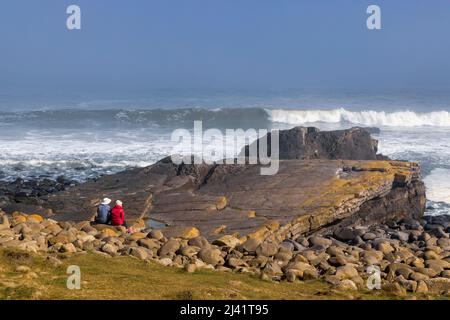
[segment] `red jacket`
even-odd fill
[[[123,225],[125,218],[125,216],[124,211],[122,207],[118,205],[114,205],[116,206],[111,209],[111,224],[114,226],[119,226]]]

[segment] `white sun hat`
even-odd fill
[[[116,200],[116,205],[122,206],[123,204],[121,200]]]
[[[107,205],[111,203],[112,200],[108,198],[105,198],[103,199],[101,204]]]

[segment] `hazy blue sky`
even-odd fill
[[[104,92],[119,93],[142,92],[156,88],[239,88],[244,89],[263,88],[343,88],[359,90],[397,88],[450,89],[450,0],[418,1],[382,1],[332,0],[328,1],[274,0],[64,0],[2,0],[0,6],[0,92],[4,94],[28,92]],[[82,31],[68,31],[66,27],[66,7],[70,4],[79,4],[82,10]],[[382,10],[382,31],[369,31],[366,27],[366,9],[369,4],[378,4]]]

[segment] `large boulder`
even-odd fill
[[[204,247],[197,254],[200,259],[206,263],[214,266],[218,265],[222,265],[224,264],[224,260],[221,254],[220,250],[213,247]]]
[[[180,243],[178,240],[174,239],[170,239],[164,244],[162,246],[159,250],[158,253],[159,256],[163,258],[168,256],[172,256],[176,254],[175,253],[180,247]]]
[[[317,128],[311,127],[297,127],[287,130],[281,130],[278,132],[279,136],[279,159],[338,159],[361,160],[374,160],[382,157],[377,155],[378,141],[372,138],[369,132],[363,128],[356,127],[351,129],[332,131],[321,131]],[[268,155],[271,151],[271,133],[267,134],[268,148]],[[248,146],[241,151],[241,156],[245,155],[248,156]],[[252,144],[256,144],[258,149],[261,140],[257,140]]]

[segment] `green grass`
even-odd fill
[[[291,283],[285,282],[264,281],[251,275],[203,270],[190,274],[180,269],[171,267],[165,267],[155,263],[141,261],[131,257],[121,257],[109,258],[92,253],[71,255],[62,259],[63,264],[56,267],[43,257],[23,252],[7,250],[0,250],[0,299],[181,299],[186,300],[209,299],[392,299],[396,297],[380,291],[354,292],[344,292],[336,291],[323,281],[317,280]],[[69,290],[66,286],[67,277],[66,270],[69,265],[78,265],[81,269],[81,290]],[[16,271],[16,266],[27,266],[31,268],[31,273],[21,273]]]

